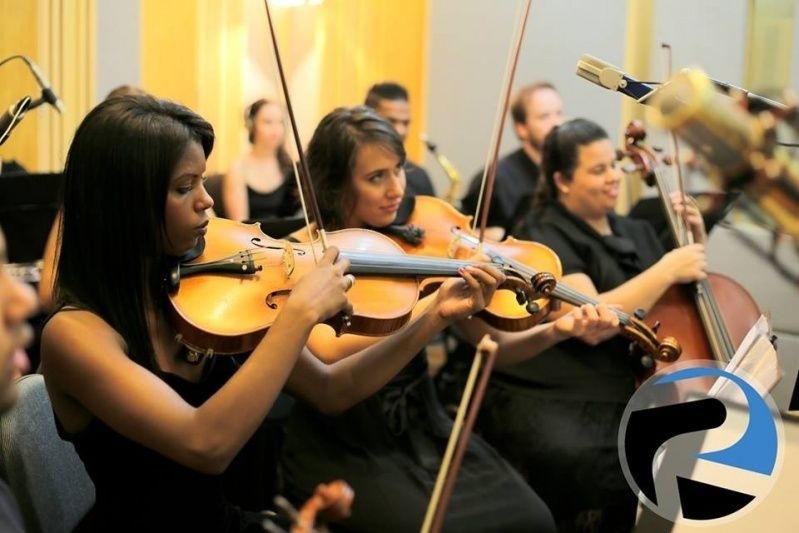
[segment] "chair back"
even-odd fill
[[[0,475],[10,486],[18,501],[28,533],[56,533],[72,531],[93,505],[95,498],[94,486],[72,444],[61,439],[58,435],[49,397],[41,374],[30,374],[17,379],[19,396],[14,406],[0,417]]]

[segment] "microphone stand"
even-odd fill
[[[0,60],[0,67],[13,59],[20,59],[25,63],[33,75],[42,91],[40,98],[31,101],[26,110],[32,110],[45,103],[53,105],[60,114],[63,110],[63,104],[54,93],[39,68],[29,57],[20,54],[16,54]]]

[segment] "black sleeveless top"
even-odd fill
[[[260,513],[245,511],[229,503],[224,495],[225,475],[208,475],[190,469],[146,447],[123,436],[95,417],[81,433],[68,435],[56,418],[56,425],[62,438],[72,441],[96,489],[96,504],[75,531],[193,531],[228,532],[263,531],[260,524],[263,519]],[[173,374],[165,373],[161,378],[191,405],[197,407],[213,395],[237,369],[234,358],[213,358],[207,363],[206,374],[200,382],[194,383]]]
[[[294,215],[300,207],[296,183],[293,171],[284,173],[285,178],[282,184],[272,191],[267,193],[261,193],[247,186],[247,195],[250,215],[249,218],[255,220],[259,220],[271,218],[288,217]]]

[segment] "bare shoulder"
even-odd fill
[[[64,310],[55,314],[44,327],[41,340],[42,372],[51,386],[69,393],[73,388],[79,389],[83,381],[91,376],[96,377],[112,365],[120,365],[134,364],[125,353],[126,346],[120,335],[104,320],[92,312],[81,310]]]
[[[85,344],[89,339],[92,343],[117,345],[120,350],[124,350],[124,342],[119,334],[103,319],[95,313],[84,310],[62,310],[57,313],[48,321],[43,330],[42,335],[43,348],[51,348],[57,353],[65,352],[69,353],[74,346]]]
[[[94,313],[80,310],[66,310],[56,313],[43,328],[41,344],[42,365],[41,369],[54,410],[67,431],[73,434],[86,426],[92,417],[91,413],[84,407],[87,394],[91,394],[102,380],[112,362],[122,362],[123,367],[132,363],[125,354],[125,344],[117,333],[109,324]]]

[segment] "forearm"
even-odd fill
[[[208,445],[221,462],[226,463],[230,461],[262,423],[288,379],[304,347],[313,324],[311,320],[305,320],[284,312],[279,315],[264,338],[241,367],[218,392],[197,409],[197,427],[206,428],[206,439],[209,434],[218,437],[216,442],[211,441]]]
[[[558,331],[552,322],[538,324],[524,331],[512,332],[499,330],[478,319],[468,320],[456,325],[456,330],[463,339],[475,346],[486,333],[499,345],[497,355],[496,364],[500,366],[516,364],[533,357],[568,337],[569,336]]]
[[[340,412],[378,391],[395,376],[418,353],[426,346],[430,339],[449,325],[449,321],[441,317],[434,308],[427,308],[400,331],[354,354],[326,367],[323,386],[318,388],[309,400],[324,412]]]
[[[631,313],[640,308],[647,312],[672,285],[674,281],[670,273],[656,265],[638,275],[612,290],[600,294],[598,298],[601,302],[618,305],[627,313]]]

